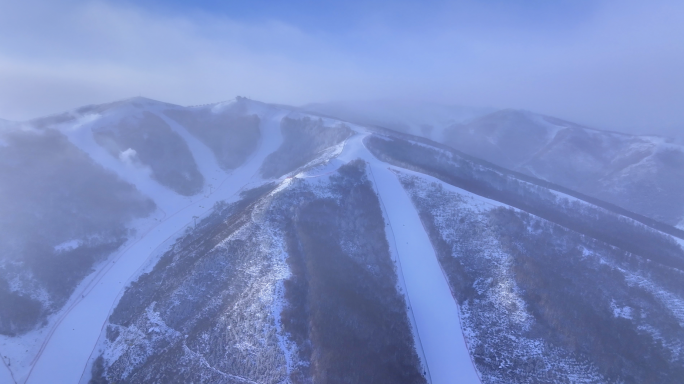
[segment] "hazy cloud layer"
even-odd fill
[[[639,1],[553,2],[528,1],[384,2],[350,2],[338,10],[295,1],[296,10],[286,13],[262,0],[250,8],[217,8],[210,2],[189,8],[176,1],[168,7],[150,1],[139,3],[64,0],[54,1],[22,1],[0,0],[0,118],[20,120],[79,106],[139,95],[184,105],[220,101],[240,95],[271,102],[297,104],[344,99],[397,98],[481,106],[524,108],[606,128],[639,131],[684,128],[684,47],[684,2],[671,0]]]

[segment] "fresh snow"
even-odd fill
[[[386,233],[392,259],[397,267],[398,282],[397,287],[399,291],[406,299],[408,307],[407,312],[411,326],[412,333],[417,352],[421,361],[421,368],[424,372],[424,376],[427,378],[428,382],[432,381],[425,353],[419,334],[415,316],[411,307],[411,302],[407,292],[406,282],[404,276],[403,267],[399,256],[398,245],[392,226],[387,224]],[[384,204],[381,199],[381,206],[384,223],[390,223],[389,215]],[[370,174],[374,182],[375,192],[379,194],[373,173]]]
[[[79,123],[86,126],[62,130],[72,142],[87,153],[97,162],[118,174],[154,200],[162,208],[164,215],[150,219],[139,224],[137,237],[125,245],[96,272],[79,286],[72,298],[62,310],[50,318],[48,326],[17,338],[2,338],[2,352],[11,358],[13,371],[17,383],[72,383],[79,382],[86,371],[91,356],[106,320],[125,287],[151,262],[151,258],[164,252],[164,248],[194,223],[194,216],[201,217],[209,213],[215,202],[236,200],[242,190],[263,183],[259,171],[264,158],[277,149],[282,142],[280,120],[288,113],[259,105],[255,105],[251,108],[262,117],[262,139],[257,150],[244,165],[227,175],[222,171],[212,173],[217,176],[223,173],[223,178],[216,181],[212,191],[189,198],[181,196],[150,179],[145,170],[132,170],[124,163],[106,153],[93,139],[89,127],[97,121],[99,116],[88,116]],[[207,149],[202,150],[197,141],[188,140],[188,135],[182,134],[196,157],[200,170],[209,172],[218,169],[215,161],[199,153],[212,153]],[[0,383],[10,383],[15,382],[12,378],[6,379],[9,371],[3,368],[0,372]],[[185,130],[176,124],[173,128],[180,134]],[[211,181],[211,176],[204,176]]]
[[[628,319],[632,319],[632,308],[628,306],[626,306],[620,307],[620,306],[616,304],[615,300],[611,300],[611,308],[613,312],[614,317],[620,317]]]
[[[7,367],[8,361],[11,365],[12,362],[4,355],[3,354],[0,358],[3,362],[3,367],[0,371],[0,383],[8,383],[6,384],[12,383],[16,383],[16,381],[13,376],[9,369],[8,365]]]
[[[262,117],[262,141],[257,150],[244,165],[228,174],[220,169],[212,153],[180,125],[158,113],[187,143],[201,171],[213,189],[192,197],[181,196],[151,179],[149,169],[131,165],[112,156],[93,140],[91,128],[117,118],[116,114],[82,116],[79,122],[60,129],[73,143],[90,155],[93,160],[136,186],[140,191],[153,199],[160,209],[151,219],[139,220],[136,226],[138,235],[100,266],[96,272],[81,283],[66,306],[47,320],[49,325],[17,338],[0,338],[0,348],[11,360],[14,380],[7,369],[0,369],[0,383],[88,382],[90,363],[98,353],[97,346],[105,322],[126,286],[143,271],[153,265],[159,255],[199,217],[206,215],[216,201],[235,201],[240,191],[263,183],[259,170],[264,158],[277,149],[281,143],[280,120],[289,112],[254,103],[249,107]],[[403,291],[409,304],[407,310],[413,326],[416,345],[428,378],[433,383],[479,383],[478,374],[471,359],[461,328],[458,308],[418,215],[395,173],[397,169],[376,159],[363,145],[362,140],[366,133],[363,128],[352,126],[359,134],[322,154],[322,169],[331,172],[343,163],[359,158],[368,161],[371,177],[383,205],[393,255],[398,259]],[[303,172],[290,177],[316,177]],[[70,247],[78,244],[75,240],[59,246]],[[155,112],[156,106],[149,106],[150,112]]]
[[[121,118],[115,115],[102,116],[95,114],[90,114],[79,118],[78,122],[59,130],[69,138],[70,142],[86,153],[97,163],[116,174],[125,181],[136,186],[141,193],[153,199],[159,208],[166,213],[173,212],[189,201],[187,197],[184,202],[177,193],[151,178],[152,171],[149,167],[134,164],[111,156],[104,147],[100,146],[95,140],[92,133],[92,128],[106,123],[111,120]]]

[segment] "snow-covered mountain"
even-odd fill
[[[678,382],[684,374],[684,239],[683,230],[582,193],[541,173],[519,174],[421,137],[310,112],[243,99],[187,108],[138,97],[105,105],[90,106],[33,121],[5,124],[0,131],[0,289],[0,383],[80,382],[84,383],[143,382],[281,383],[332,382],[444,383],[611,382]],[[594,132],[580,127],[551,128],[562,123],[551,119],[544,133],[529,127],[527,151],[536,154],[554,140],[548,132],[566,129]],[[443,133],[448,143],[462,133],[458,124]],[[530,166],[522,150],[521,163],[509,168]]]
[[[507,168],[521,172],[573,189],[663,222],[684,227],[684,146],[676,144],[672,140],[657,136],[640,136],[592,129],[558,119],[525,111],[513,110],[502,110],[477,118],[465,123],[455,124],[445,130],[443,143],[467,153]]]

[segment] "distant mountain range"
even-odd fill
[[[658,136],[636,136],[593,129],[531,112],[404,104],[320,104],[299,108],[266,104],[246,99],[187,108],[140,97],[107,104],[89,106],[26,122],[0,122],[0,383],[182,383],[197,382],[226,383],[680,383],[684,373],[684,189],[682,147]]]
[[[456,124],[446,129],[443,143],[501,166],[567,187],[672,225],[681,224],[684,218],[684,147],[662,137],[654,136],[638,136],[592,129],[551,117],[515,110],[504,110],[480,117],[466,123]]]

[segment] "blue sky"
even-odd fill
[[[19,120],[56,112],[89,103],[98,103],[138,95],[181,104],[195,104],[223,100],[242,95],[261,100],[295,105],[338,100],[398,99],[478,106],[523,108],[605,128],[639,131],[684,129],[684,22],[684,2],[671,0],[567,0],[348,1],[328,2],[304,0],[284,1],[76,0],[0,0],[0,118]]]
[[[485,0],[477,1],[439,1],[435,0],[415,1],[396,0],[392,1],[365,0],[333,1],[295,0],[286,1],[268,0],[242,1],[220,0],[191,1],[171,0],[152,0],[132,1],[128,3],[158,12],[176,13],[195,12],[206,12],[248,22],[260,22],[275,20],[290,24],[308,32],[334,34],[350,32],[369,23],[381,22],[398,29],[420,30],[447,26],[456,22],[464,22],[477,14],[481,22],[488,17],[492,20],[504,12],[506,18],[499,18],[499,22],[534,24],[547,27],[566,26],[579,22],[597,8],[598,2],[585,0],[563,1],[524,0],[520,1]]]

